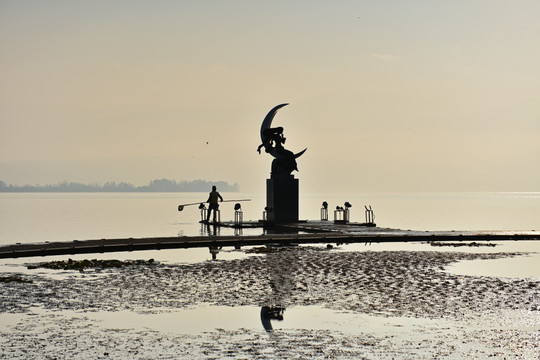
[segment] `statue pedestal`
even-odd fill
[[[299,215],[299,184],[298,179],[295,179],[293,175],[280,175],[276,176],[272,175],[270,179],[267,179],[267,222],[277,223],[298,222]]]

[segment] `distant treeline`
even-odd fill
[[[86,184],[65,181],[50,185],[30,185],[16,186],[0,181],[0,192],[203,192],[210,191],[213,185],[217,186],[218,191],[227,192],[239,192],[239,185],[236,183],[231,185],[226,182],[222,181],[213,182],[202,180],[182,181],[178,182],[174,180],[164,179],[151,180],[148,185],[140,186],[135,186],[132,184],[124,182],[108,182],[102,185],[98,184]]]

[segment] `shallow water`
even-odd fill
[[[533,278],[540,279],[540,252],[534,254],[530,254],[523,256],[501,259],[481,260],[464,260],[449,266],[445,269],[450,273],[458,275],[479,276],[505,277],[512,278]]]
[[[512,252],[526,254],[524,256],[512,257],[501,259],[465,260],[459,261],[446,267],[445,270],[452,274],[474,276],[488,276],[518,278],[535,278],[540,279],[540,241],[498,241],[500,242],[480,243],[484,245],[495,245],[493,246],[440,246],[434,247],[427,243],[418,242],[398,243],[351,244],[342,246],[342,251],[431,251],[454,252],[477,253],[488,253],[492,254],[505,252],[510,253]]]

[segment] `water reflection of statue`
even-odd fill
[[[262,143],[259,146],[257,150],[260,153],[263,146],[266,152],[273,156],[272,169],[271,171],[272,175],[290,175],[293,170],[298,171],[296,159],[304,153],[306,149],[296,154],[284,148],[283,145],[286,139],[283,135],[283,127],[270,128],[273,119],[278,110],[289,104],[282,104],[273,108],[266,116],[261,126],[261,132],[260,134]]]
[[[270,284],[271,290],[268,294],[261,309],[260,316],[263,327],[267,331],[273,331],[271,320],[283,321],[284,317],[284,312],[286,309],[286,304],[291,296],[293,287],[294,273],[294,267],[295,259],[292,252],[285,248],[274,248],[272,252],[266,255],[266,262],[268,266],[268,271],[270,275]]]
[[[262,306],[260,315],[263,326],[265,330],[269,332],[274,330],[270,320],[276,320],[283,321],[283,315],[285,308],[277,306]]]

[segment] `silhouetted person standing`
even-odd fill
[[[209,197],[207,201],[208,204],[209,202],[209,207],[207,217],[207,222],[209,222],[212,210],[214,211],[214,214],[213,219],[215,223],[216,221],[216,213],[219,208],[218,199],[220,199],[220,201],[224,201],[221,195],[217,191],[216,186],[212,186],[212,192],[209,193]]]

